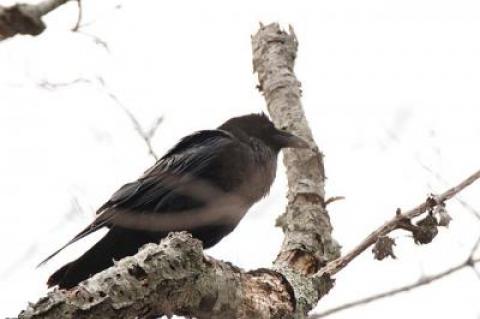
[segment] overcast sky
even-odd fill
[[[0,243],[0,317],[15,316],[27,303],[45,294],[47,275],[91,246],[103,234],[95,234],[61,253],[43,268],[35,269],[36,264],[64,243],[91,221],[95,210],[122,184],[136,178],[154,162],[123,109],[108,96],[113,92],[147,129],[158,116],[165,117],[152,143],[159,155],[183,136],[199,129],[215,128],[231,116],[265,110],[263,98],[254,87],[257,83],[251,64],[250,35],[257,30],[259,21],[292,24],[300,42],[296,71],[304,90],[303,104],[318,145],[325,154],[327,196],[346,196],[346,200],[329,205],[335,238],[342,244],[344,253],[395,213],[397,206],[405,210],[423,201],[428,193],[442,191],[480,168],[480,40],[480,3],[476,1],[354,1],[83,1],[85,32],[99,37],[108,44],[108,51],[86,35],[69,32],[76,19],[76,4],[67,4],[46,17],[47,31],[39,37],[17,37],[0,43]],[[319,304],[317,311],[366,295],[418,280],[464,260],[480,231],[480,222],[467,210],[453,200],[447,206],[454,219],[449,229],[442,229],[433,243],[419,248],[405,233],[395,234],[397,260],[375,261],[368,251],[338,275],[336,286]],[[480,281],[470,268],[425,288],[330,317],[337,319],[357,317],[398,319],[422,317],[480,319]],[[286,184],[282,165],[270,195],[252,209],[235,231],[207,253],[248,269],[269,266],[280,246],[282,235],[273,222],[284,209]],[[480,184],[463,191],[460,197],[480,210]],[[50,90],[44,83],[76,83]],[[2,6],[14,2],[0,0]]]

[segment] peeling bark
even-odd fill
[[[46,26],[42,20],[42,17],[58,7],[69,1],[70,0],[45,0],[36,4],[18,4],[8,7],[0,6],[0,41],[18,34],[36,36],[43,32],[46,28]]]

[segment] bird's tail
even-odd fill
[[[49,278],[47,282],[48,287],[51,287],[56,285],[60,283],[71,264],[72,263],[69,263],[63,266],[52,274]]]
[[[151,240],[143,234],[120,228],[113,228],[99,241],[90,249],[77,259],[65,265],[52,274],[46,283],[50,287],[57,285],[61,288],[69,289],[75,286],[82,281],[103,270],[113,265],[113,260],[120,260],[121,258],[135,254],[141,246]]]
[[[110,254],[110,249],[114,244],[111,237],[108,232],[104,237],[91,248],[77,259],[61,267],[50,276],[47,282],[48,288],[57,285],[61,288],[71,288],[75,286],[80,282],[88,278],[92,275],[109,267],[113,264],[112,256]]]

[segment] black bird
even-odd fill
[[[74,242],[103,227],[109,227],[108,233],[90,249],[77,259],[63,266],[50,276],[47,283],[49,287],[57,285],[61,288],[70,288],[93,275],[113,265],[113,261],[135,254],[142,245],[153,242],[158,242],[172,231],[186,230],[203,242],[204,248],[212,247],[233,230],[252,205],[267,194],[275,178],[277,158],[280,149],[290,147],[299,148],[308,147],[307,143],[295,135],[277,129],[265,114],[251,114],[230,119],[215,130],[202,130],[185,137],[171,149],[136,181],[126,184],[113,194],[109,200],[98,209],[96,218],[92,223],[61,248],[44,260],[41,264],[45,263],[63,249]]]

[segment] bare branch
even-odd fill
[[[14,36],[18,34],[37,36],[46,29],[46,26],[42,20],[42,17],[57,8],[69,1],[70,0],[45,0],[35,4],[18,4],[8,7],[0,6],[0,41]]]
[[[108,52],[106,53],[110,53],[110,49],[108,43],[97,35],[87,32],[84,31],[84,28],[89,25],[93,24],[95,22],[82,23],[83,16],[83,12],[82,1],[84,0],[76,0],[78,5],[78,14],[77,21],[76,25],[72,28],[72,32],[76,33],[77,34],[85,36],[91,39],[95,44],[100,46]],[[117,6],[116,9],[121,7]]]
[[[89,84],[99,84],[103,93],[107,95],[113,102],[123,110],[133,124],[135,130],[145,143],[147,147],[149,155],[150,155],[156,160],[160,159],[153,148],[151,141],[160,125],[163,121],[163,117],[160,116],[155,118],[149,129],[145,130],[137,119],[135,115],[130,111],[128,107],[123,104],[117,96],[117,95],[110,91],[102,78],[98,76],[96,83],[89,79],[83,78],[79,78],[66,82],[55,82],[55,83],[44,80],[37,83],[38,87],[49,90],[54,90],[56,89],[84,83]]]
[[[478,249],[480,245],[480,235],[479,237],[473,246],[470,253],[469,258],[472,259],[474,258],[474,256]]]
[[[108,15],[117,10],[122,9],[122,4],[118,3],[120,4],[117,4],[112,8],[104,11],[97,15],[96,17],[89,21],[83,22],[81,23],[79,27],[80,29],[93,25],[99,20],[102,18],[106,17]]]
[[[72,29],[73,32],[75,32],[79,30],[82,20],[83,11],[82,4],[82,0],[76,0],[78,9],[78,12],[77,21],[75,25]]]
[[[87,37],[91,39],[94,43],[95,44],[100,46],[108,52],[106,53],[111,53],[110,48],[107,42],[98,36],[87,32],[83,31],[81,25],[77,30],[73,31],[77,34],[79,34]]]
[[[325,206],[326,206],[334,202],[342,200],[345,200],[345,197],[343,196],[335,196],[328,198],[325,202]]]
[[[77,78],[75,79],[70,81],[64,82],[51,82],[46,80],[42,80],[37,83],[37,86],[43,89],[45,89],[51,91],[61,88],[66,87],[77,84],[90,84],[93,82],[89,79],[85,78]]]
[[[453,274],[471,265],[469,264],[468,260],[464,262],[434,275],[423,277],[418,281],[414,283],[403,286],[390,290],[363,298],[329,309],[317,314],[311,315],[310,318],[311,319],[323,318],[338,312],[362,305],[388,297],[389,297],[418,288],[424,286],[448,276]],[[474,265],[475,264],[480,262],[480,258],[473,260]]]
[[[100,46],[108,52],[106,53],[111,53],[110,48],[107,42],[99,36],[85,31],[85,28],[94,24],[98,21],[99,17],[98,16],[91,20],[87,22],[83,22],[82,1],[84,0],[75,0],[78,1],[78,16],[76,26],[71,30],[77,34],[85,36],[91,39],[95,44]],[[106,13],[110,13],[115,10],[118,10],[122,8],[122,4],[116,4],[112,9],[114,10],[108,10],[108,12],[103,12],[103,14],[99,14],[104,17]]]
[[[475,264],[471,266],[472,269],[475,274],[480,281],[480,272],[475,266]]]
[[[151,141],[156,131],[161,123],[162,123],[163,119],[162,117],[158,117],[148,131],[145,131],[140,123],[135,116],[119,99],[113,92],[107,91],[107,95],[122,109],[129,118],[133,124],[134,128],[138,134],[144,141],[148,149],[149,154],[157,161],[159,157],[154,150]]]
[[[480,178],[480,170],[479,170],[467,178],[456,186],[451,188],[438,196],[434,197],[434,201],[431,196],[423,203],[405,213],[397,213],[394,218],[393,218],[377,229],[368,236],[349,253],[331,262],[320,271],[320,274],[327,273],[331,275],[335,274],[349,264],[350,262],[378,240],[378,238],[386,235],[392,231],[398,229],[406,220],[410,220],[424,213],[438,205],[443,203],[448,200]]]
[[[470,266],[473,271],[480,280],[480,271],[476,268],[476,264],[478,261],[478,259],[475,259],[475,255],[480,246],[480,236],[472,248],[469,256],[466,262],[468,266]]]
[[[464,200],[460,196],[456,196],[455,199],[457,202],[473,215],[479,220],[480,220],[480,212],[469,204],[469,203]],[[427,171],[433,175],[437,180],[441,182],[445,185],[451,184],[447,182],[445,178],[444,178],[437,172],[423,163],[419,160],[417,160],[420,166]]]

